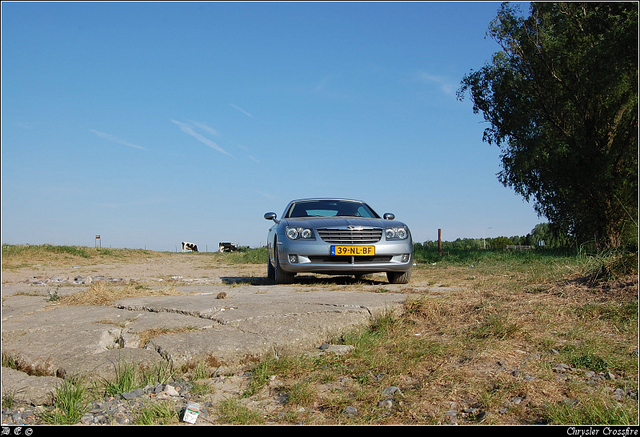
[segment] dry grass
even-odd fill
[[[173,255],[167,252],[157,252],[138,249],[118,249],[91,247],[69,246],[55,246],[46,244],[44,245],[2,245],[2,270],[9,270],[41,264],[73,265],[81,263],[85,265],[97,264],[105,260],[116,260],[124,262],[136,262],[152,258],[161,258]]]
[[[573,424],[637,424],[638,362],[637,306],[638,282],[635,275],[595,283],[582,280],[590,275],[577,259],[511,260],[482,260],[473,264],[422,263],[415,269],[412,283],[431,283],[431,290],[409,285],[401,290],[409,296],[403,316],[389,316],[366,331],[347,334],[334,341],[354,345],[356,349],[350,356],[309,359],[295,357],[263,362],[254,371],[256,385],[260,375],[276,375],[281,384],[277,391],[289,398],[282,408],[267,417],[277,423],[334,424],[534,424],[538,423]],[[381,406],[383,389],[390,386],[398,386],[402,394],[392,396],[392,403]],[[348,406],[354,406],[358,412],[354,417],[343,414]],[[571,369],[560,373],[555,367],[565,363]],[[625,396],[615,396],[616,390],[622,391]]]
[[[104,282],[92,283],[90,287],[79,292],[63,296],[58,301],[60,305],[88,305],[109,306],[119,300],[127,298],[151,296],[173,296],[183,294],[171,287],[160,289],[152,289],[133,284],[122,286],[109,285]]]

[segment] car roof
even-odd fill
[[[328,197],[317,197],[313,198],[304,198],[292,200],[290,203],[298,202],[303,201],[310,201],[327,200],[346,201],[364,203],[363,201],[355,199],[344,198]]]

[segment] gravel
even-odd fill
[[[189,383],[180,381],[171,381],[165,384],[159,384],[138,389],[115,396],[108,396],[102,399],[92,401],[87,406],[79,423],[85,425],[129,425],[136,424],[141,411],[155,403],[170,402],[173,410],[177,412],[181,423],[187,403],[201,401],[197,424],[207,424],[209,417],[209,411],[213,406],[212,402],[207,401],[201,396],[190,393],[191,387]],[[2,425],[17,425],[23,426],[45,424],[40,414],[52,408],[40,406],[38,407],[21,407],[10,409],[2,409]]]

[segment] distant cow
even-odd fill
[[[237,250],[238,248],[235,244],[227,242],[220,242],[219,245],[219,252],[232,252]]]
[[[196,244],[188,242],[182,242],[182,252],[185,252],[185,250],[190,250],[194,252],[198,252],[198,249]]]

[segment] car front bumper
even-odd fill
[[[292,273],[300,273],[305,272],[331,274],[362,274],[382,272],[406,272],[411,270],[413,259],[413,246],[411,239],[399,241],[383,241],[373,244],[366,244],[361,246],[375,246],[375,256],[357,256],[331,255],[331,249],[333,245],[320,240],[302,241],[298,240],[292,241],[285,237],[278,240],[278,259],[280,267],[285,271]]]

